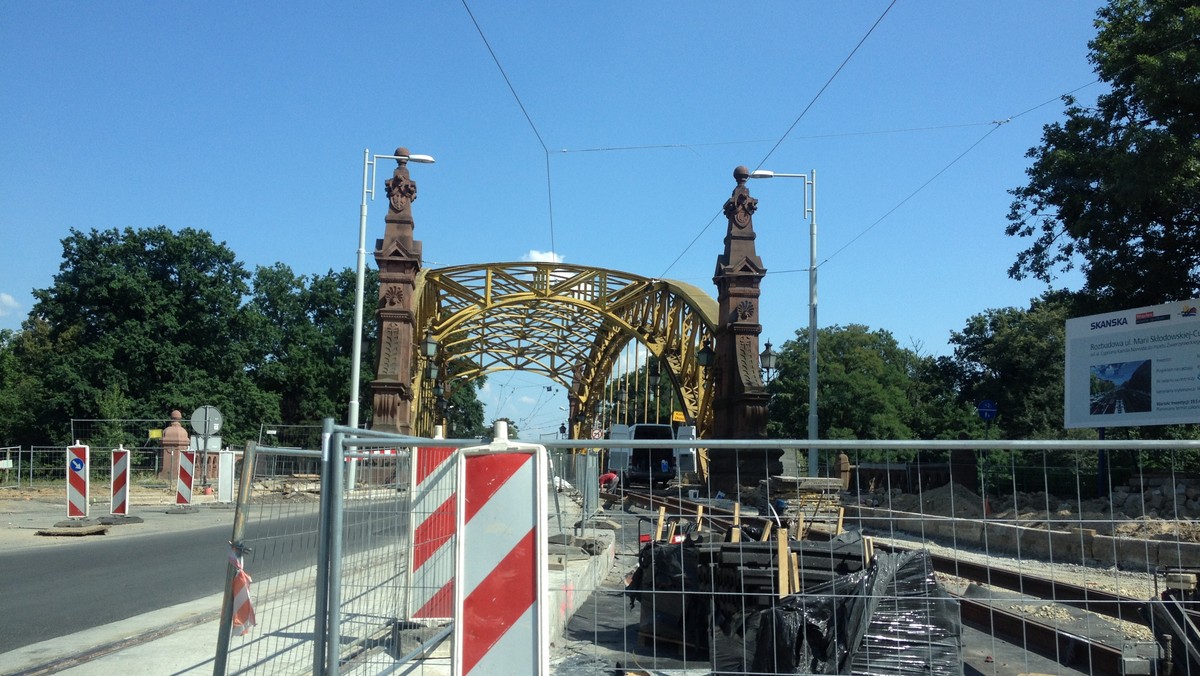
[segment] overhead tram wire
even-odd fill
[[[776,139],[747,139],[743,140],[712,142],[660,144],[582,148],[575,149],[565,148],[557,151],[561,154],[600,152],[611,152],[666,149],[688,149],[704,147],[774,143]],[[932,131],[977,126],[987,126],[992,122],[975,122],[923,127],[875,130],[811,135],[794,137],[794,140],[804,140],[892,134]]]
[[[535,124],[487,38],[466,1],[462,0],[462,4],[520,109],[531,128],[543,150],[545,160],[551,248],[553,255],[558,256],[555,241],[550,160],[550,152]]]
[[[991,122],[992,127],[987,132],[894,206],[852,238],[823,259],[817,266],[819,268],[827,262],[839,254],[878,225],[957,163],[1003,125],[1082,90],[1101,82],[1099,78],[1055,96],[1011,116]],[[780,273],[797,271],[787,270]]]
[[[797,117],[792,124],[754,169],[760,169],[763,165],[786,139],[849,62],[894,6],[898,0],[893,0],[884,10],[851,51]]]
[[[1005,124],[1098,83],[1102,81],[1098,78],[1085,84],[1055,96],[1011,116],[986,123],[961,124],[893,131],[914,131],[989,125],[990,129],[978,139],[885,213],[840,247],[827,256],[816,265],[819,268],[856,242],[952,167],[998,129]],[[774,275],[803,272],[808,273],[808,268],[772,271],[768,274]],[[828,136],[838,136],[859,135],[873,133],[893,133],[886,131],[879,132],[863,132]],[[1164,52],[1191,41],[1187,40],[1177,45],[1165,49],[1160,52]],[[705,229],[711,225],[711,220]]]
[[[1011,116],[993,121],[992,128],[979,139],[921,185],[857,235],[833,252],[817,265],[818,268],[840,253],[875,227],[945,172],[981,143],[989,136],[1005,124],[1073,94],[1101,82],[1102,78],[1096,78],[1087,83],[1055,96]],[[1167,47],[1151,56],[1157,56],[1192,42],[1200,39],[1193,37]],[[782,272],[796,272],[791,270]]]
[[[898,0],[893,0],[884,10],[855,46],[816,93],[784,133],[756,166],[756,170],[761,167],[787,138],[858,51],[894,6]],[[667,274],[674,266],[682,258],[717,219],[722,214],[719,209],[717,214],[703,227],[697,235],[666,268],[658,277],[665,278]]]

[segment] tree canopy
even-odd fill
[[[836,326],[819,330],[817,343],[818,437],[833,439],[877,439],[942,438],[958,434],[971,426],[971,412],[960,404],[950,386],[951,381],[940,372],[937,360],[901,347],[889,332],[855,324],[844,327]],[[778,438],[808,438],[808,332],[802,330],[780,348],[778,362],[779,374],[769,387],[772,397],[768,435]]]
[[[214,405],[225,415],[224,437],[229,444],[257,437],[260,424],[318,424],[323,417],[346,420],[353,331],[355,272],[347,269],[309,276],[297,275],[283,263],[258,269],[251,275],[226,244],[215,242],[209,233],[189,228],[177,231],[162,227],[84,232],[73,230],[63,241],[63,260],[51,288],[35,290],[35,304],[21,331],[0,331],[0,440],[27,446],[69,443],[71,419],[165,419],[173,408],[187,414],[203,405]],[[456,429],[475,434],[482,426],[483,412],[474,387],[462,387],[452,400]],[[373,369],[374,313],[364,313],[361,402],[368,402]],[[378,294],[377,274],[368,270],[366,297]],[[360,407],[369,416],[370,405]]]
[[[1195,297],[1200,286],[1200,6],[1190,0],[1114,0],[1098,12],[1098,34],[1088,45],[1096,74],[1112,88],[1088,108],[1067,95],[1066,121],[1045,125],[1041,144],[1026,153],[1034,161],[1027,171],[1028,183],[1011,191],[1015,198],[1009,214],[1008,235],[1032,238],[1030,246],[1020,253],[1008,273],[1017,280],[1028,275],[1049,282],[1059,273],[1079,265],[1085,276],[1085,289],[1095,310],[1142,306]]]
[[[996,402],[999,413],[994,423],[999,428],[998,437],[1015,439],[1038,438],[1053,439],[1067,436],[1063,426],[1063,389],[1065,349],[1065,320],[1072,315],[1075,298],[1070,292],[1046,292],[1032,301],[1028,309],[1011,307],[987,310],[968,319],[962,331],[952,332],[950,341],[954,348],[955,379],[960,401],[972,407],[985,399]]]
[[[31,408],[21,420],[11,422],[14,441],[28,443],[69,442],[66,424],[72,418],[164,418],[172,408],[190,409],[209,403],[227,412],[227,429],[240,438],[278,410],[278,398],[256,386],[249,369],[259,358],[252,336],[252,323],[242,307],[242,298],[249,293],[249,275],[232,251],[205,232],[188,228],[175,232],[161,225],[154,228],[81,232],[73,229],[63,241],[63,261],[51,287],[34,291],[35,303],[21,333],[11,342],[13,356],[20,365],[11,385],[19,389],[37,388],[44,396],[24,403]]]

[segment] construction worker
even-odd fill
[[[611,493],[615,491],[619,485],[620,481],[619,475],[610,469],[609,471],[599,477],[599,482],[601,490]]]

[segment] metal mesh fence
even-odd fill
[[[234,637],[229,645],[227,673],[289,674],[302,673],[313,666],[313,640],[320,531],[321,491],[319,472],[293,472],[294,466],[302,464],[310,471],[320,460],[320,451],[261,447],[246,456],[252,467],[251,477],[242,481],[249,490],[239,491],[235,523],[245,524],[242,538],[234,541],[242,548],[244,569],[253,580],[252,586],[256,623],[252,632]]]
[[[155,451],[161,448],[161,431],[170,424],[171,420],[167,419],[71,419],[71,438],[74,442],[86,444],[92,447],[109,449],[119,446],[136,451]]]
[[[556,653],[556,673],[595,673],[617,665],[653,673],[1058,674],[1200,674],[1200,635],[1195,628],[1200,549],[1200,476],[1192,469],[1200,451],[1195,442],[1147,442],[1086,448],[1082,443],[990,442],[982,449],[935,442],[922,449],[917,442],[868,442],[858,449],[849,443],[821,442],[822,477],[778,477],[733,489],[675,483],[665,490],[623,485],[601,514],[623,526],[616,534],[617,566],[570,621]]]
[[[20,487],[21,475],[18,469],[21,457],[21,447],[0,447],[0,488],[13,487]]]
[[[1075,443],[979,442],[973,448],[951,442],[817,442],[822,476],[784,476],[722,488],[677,477],[665,489],[621,483],[611,492],[597,490],[602,452],[553,441],[549,482],[549,612],[565,615],[552,637],[551,673],[601,675],[620,670],[670,674],[852,673],[857,674],[1200,674],[1200,633],[1195,632],[1200,555],[1200,476],[1194,471],[1198,442]],[[454,521],[447,509],[457,489],[445,460],[451,455],[360,441],[348,449],[357,455],[356,479],[327,497],[341,506],[342,536],[329,552],[330,616],[339,628],[337,664],[344,673],[415,673],[438,668],[452,616]],[[304,474],[256,475],[245,568],[254,576],[260,623],[247,638],[235,638],[230,673],[299,673],[321,660],[317,594],[320,496],[306,495]],[[310,455],[276,449],[263,455],[264,468],[288,466],[273,455],[315,459]],[[709,454],[734,453],[733,442],[710,442]],[[267,481],[289,486],[265,500]],[[786,450],[803,462],[808,450]]]
[[[245,637],[233,636],[224,663],[227,674],[290,674],[324,670],[327,649],[337,650],[334,660],[348,670],[381,668],[395,663],[428,638],[430,630],[449,622],[450,606],[446,586],[453,577],[453,513],[445,514],[445,504],[455,494],[453,464],[445,462],[453,449],[407,449],[390,444],[358,441],[350,448],[325,451],[334,459],[323,463],[323,451],[261,447],[255,450],[254,473],[245,498],[239,498],[239,519],[244,517],[244,569],[252,577],[257,625]],[[320,638],[334,625],[340,640],[330,649]]]
[[[35,446],[27,449],[18,447],[0,448],[0,487],[25,488],[63,486],[65,492],[67,447],[55,446]],[[132,479],[141,485],[167,485],[157,478],[160,467],[158,452],[130,451],[130,467]],[[111,467],[112,449],[90,447],[89,480],[95,486],[107,486],[111,479]]]

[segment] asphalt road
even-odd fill
[[[175,521],[135,534],[70,537],[0,550],[0,597],[4,611],[0,615],[0,653],[176,604],[184,603],[222,591],[232,525],[232,509],[220,515],[160,515]],[[136,526],[116,526],[112,529],[132,528]]]
[[[224,587],[234,511],[199,505],[195,513],[171,513],[168,506],[133,509],[144,523],[112,526],[106,535],[51,537],[36,535],[37,530],[48,528],[66,517],[61,506],[21,503],[16,513],[0,507],[0,517],[9,527],[0,532],[0,653],[220,593]],[[265,578],[314,564],[317,555],[316,513],[304,513],[262,524],[248,523],[246,540],[254,549],[246,564]],[[347,554],[366,541],[365,535],[394,529],[395,517],[383,511],[366,507],[346,511]]]

